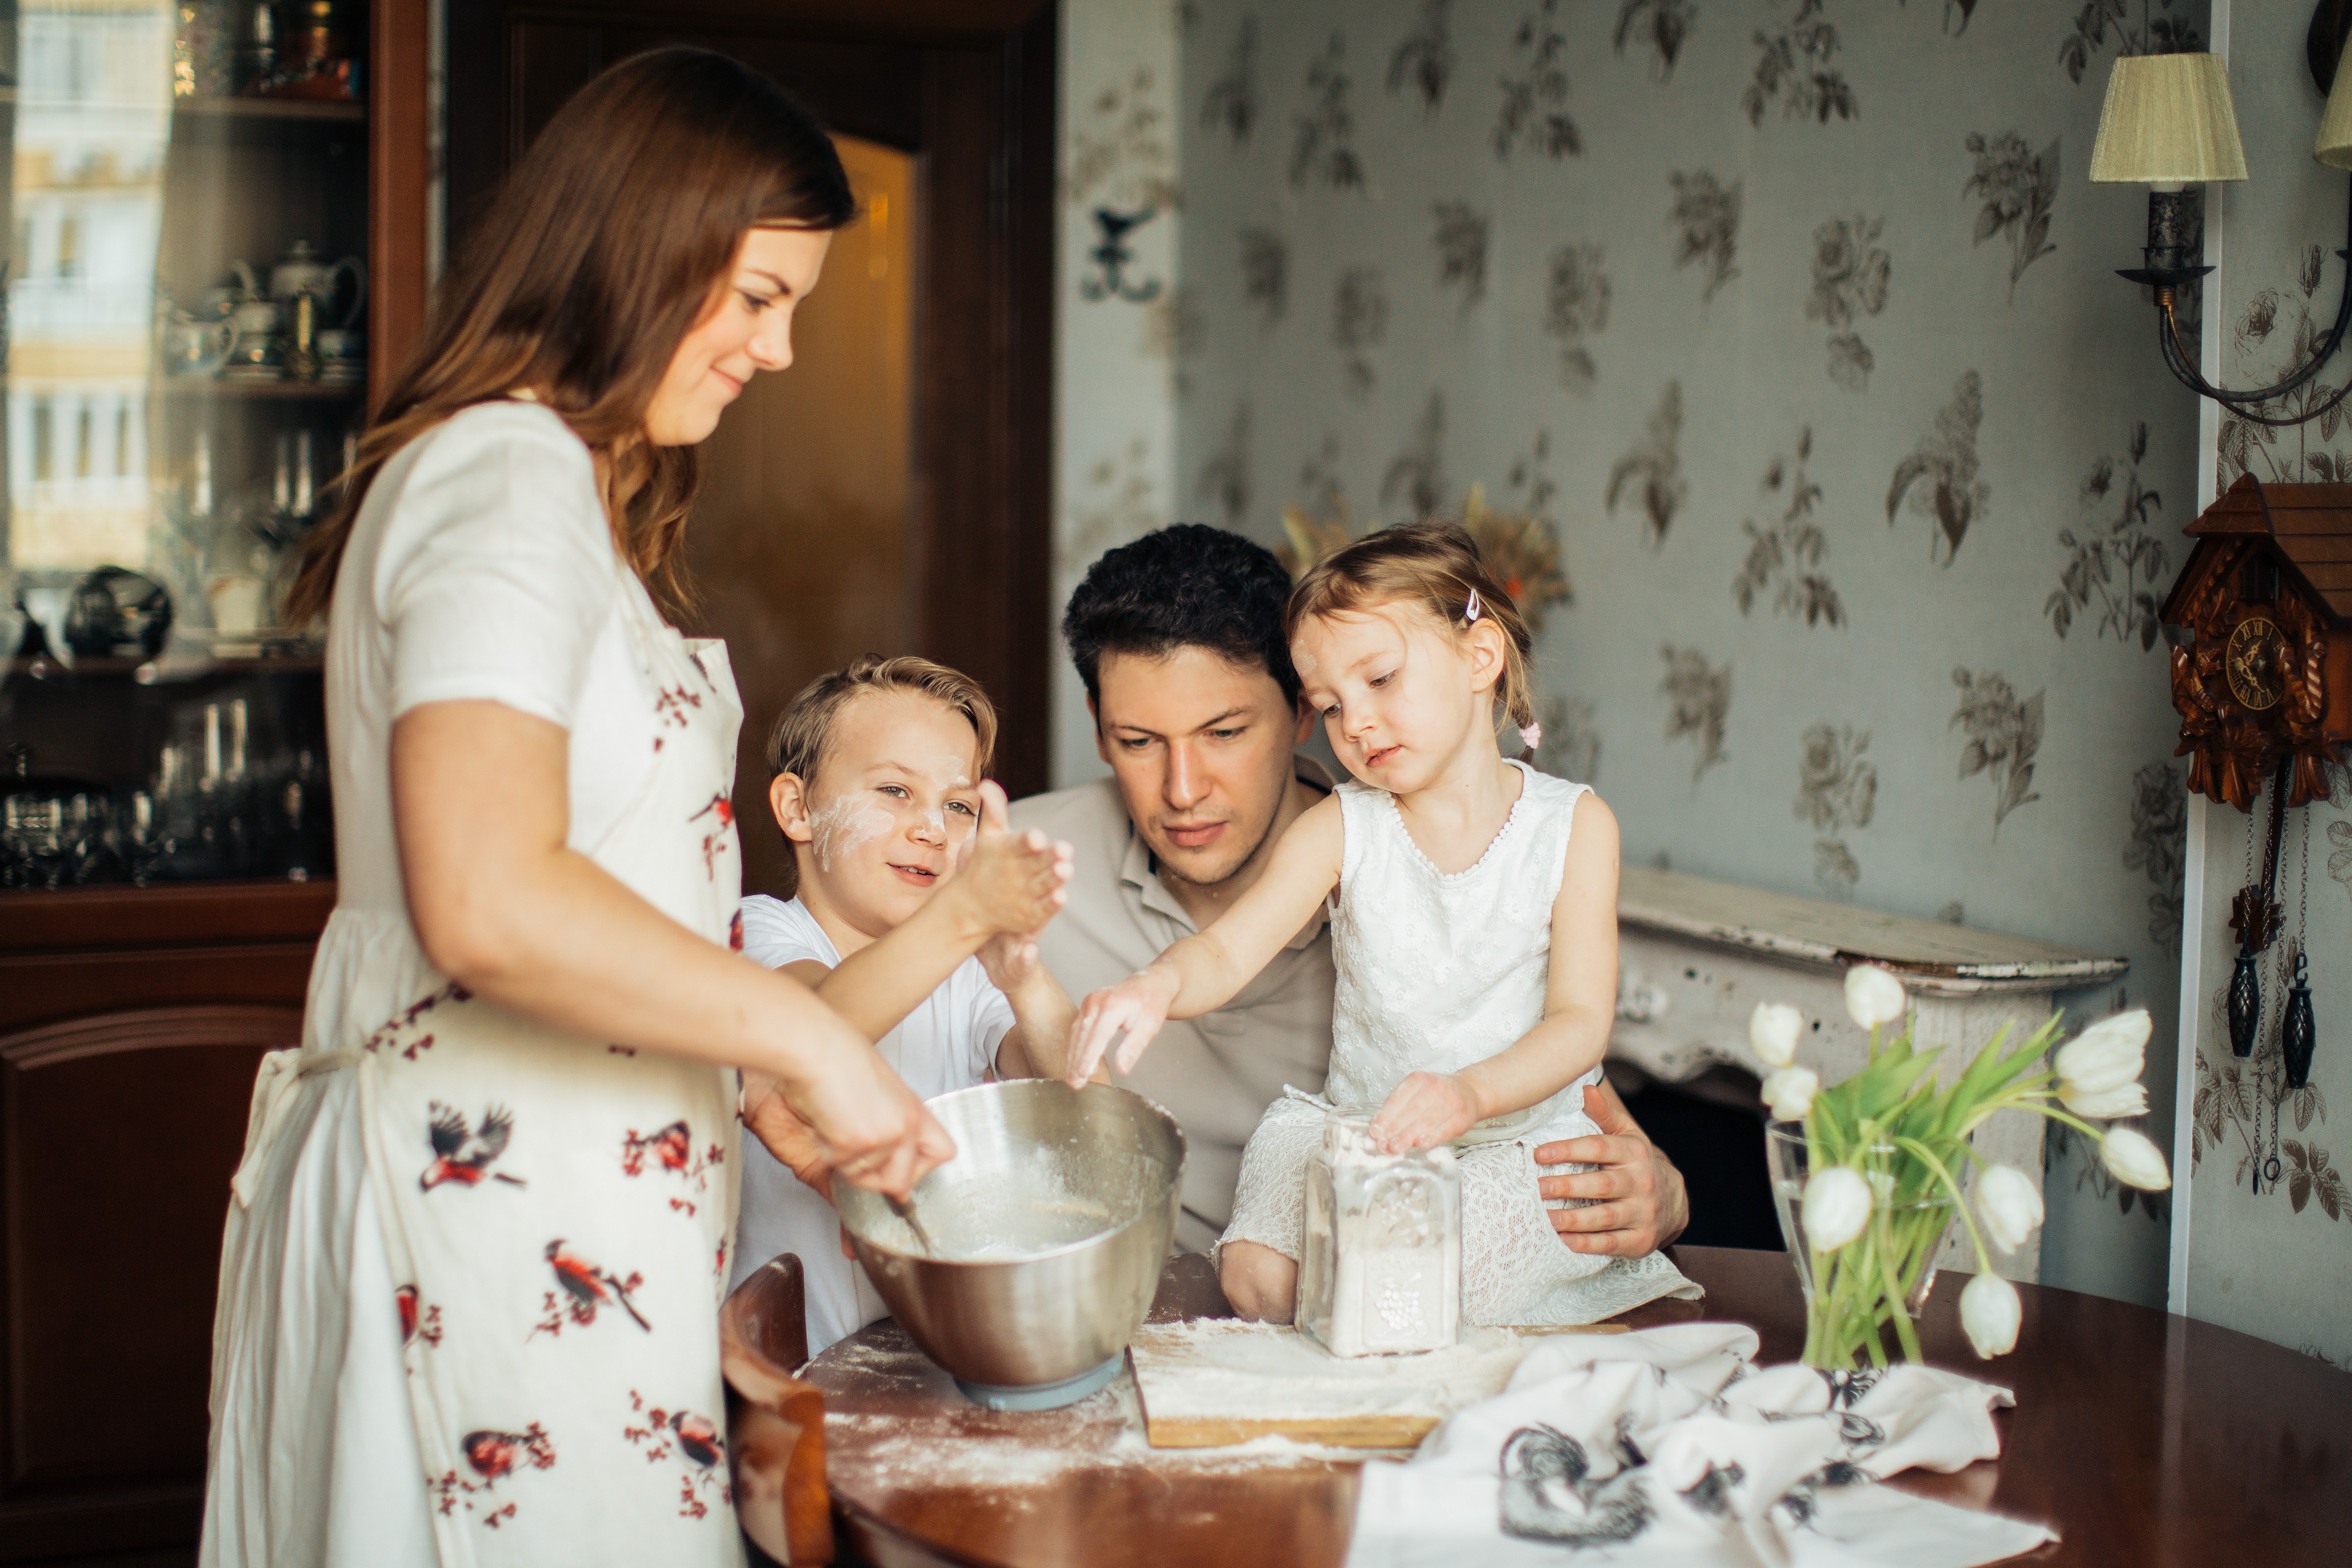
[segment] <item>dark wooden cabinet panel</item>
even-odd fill
[[[252,884],[0,895],[0,1564],[77,1560],[188,1562],[198,1533],[208,1425],[210,1338],[223,1226],[259,1056],[299,1042],[302,1004],[317,934],[334,901],[334,884]]]
[[[298,883],[285,881],[210,882],[145,887],[96,886],[53,893],[0,893],[0,955],[186,945],[191,942],[234,943],[277,941],[307,943],[315,939],[336,902],[336,884],[330,879]]]
[[[11,1029],[86,1016],[94,1010],[281,998],[299,1007],[305,992],[314,948],[310,942],[51,954],[0,955],[0,1029]]]
[[[111,1012],[0,1035],[0,1562],[57,1553],[179,1544],[194,1539],[205,1455],[211,1323],[229,1179],[239,1161],[254,1071],[263,1052],[298,1043],[302,1015],[297,1004],[173,1005]],[[214,968],[237,973],[235,958],[215,954]],[[247,978],[268,984],[267,971],[246,968]]]

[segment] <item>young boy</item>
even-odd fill
[[[793,852],[797,895],[788,901],[756,894],[742,902],[744,952],[803,981],[869,1039],[909,1087],[926,1100],[998,1077],[1062,1077],[1073,1005],[1035,958],[1032,939],[1064,902],[1070,847],[1008,829],[1003,790],[982,778],[992,755],[997,718],[976,681],[928,659],[866,658],[808,684],[780,716],[768,742],[772,809]],[[753,1138],[746,1138],[733,1284],[780,1252],[796,1252],[804,1268],[809,1352],[813,1354],[887,1311],[858,1267],[842,1255],[836,1217],[826,1199]],[[774,1106],[750,1115],[763,1132]]]

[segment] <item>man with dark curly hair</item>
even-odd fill
[[[1074,996],[1117,982],[1213,921],[1257,879],[1281,832],[1333,786],[1328,771],[1297,750],[1313,731],[1281,626],[1291,579],[1272,552],[1241,535],[1195,523],[1163,528],[1098,559],[1070,598],[1061,629],[1096,721],[1097,749],[1112,777],[1015,803],[1013,822],[1076,847],[1068,905],[1039,940],[1042,960]],[[1184,1125],[1189,1152],[1176,1240],[1186,1250],[1206,1250],[1227,1225],[1244,1143],[1284,1084],[1320,1090],[1329,1053],[1334,972],[1328,929],[1320,913],[1227,1006],[1192,1020],[1169,1022],[1125,1083],[1166,1107]],[[1594,1163],[1601,1169],[1544,1180],[1546,1196],[1594,1199],[1588,1206],[1549,1210],[1567,1245],[1584,1252],[1639,1257],[1675,1238],[1688,1217],[1683,1179],[1604,1087],[1591,1110],[1603,1133],[1539,1149],[1539,1162]]]

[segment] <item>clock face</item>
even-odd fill
[[[2283,668],[2285,640],[2275,623],[2263,616],[2250,616],[2239,622],[2230,635],[2224,664],[2232,698],[2251,711],[2262,712],[2278,705],[2284,696]]]

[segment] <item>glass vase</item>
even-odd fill
[[[1872,1147],[1861,1171],[1874,1194],[1871,1215],[1861,1235],[1833,1252],[1816,1251],[1806,1239],[1801,1194],[1816,1165],[1803,1122],[1774,1122],[1767,1128],[1767,1152],[1775,1207],[1806,1304],[1805,1364],[1829,1370],[1854,1370],[1865,1363],[1883,1367],[1892,1360],[1922,1361],[1916,1325],[1934,1285],[1937,1255],[1955,1216],[1950,1197],[1936,1185],[1933,1173],[1916,1159],[1885,1143]]]

